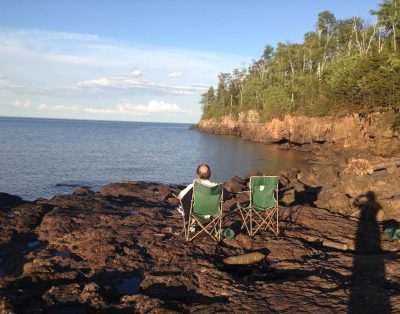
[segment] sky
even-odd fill
[[[329,9],[339,20],[357,15],[372,23],[374,19],[369,13],[369,9],[376,9],[381,1],[369,0],[289,0],[285,1],[259,0],[196,0],[56,0],[0,0],[0,116],[135,121],[195,123],[201,118],[200,96],[210,86],[216,86],[218,73],[245,67],[261,56],[264,46],[268,44],[274,46],[279,42],[302,42],[304,33],[315,30],[318,13]]]

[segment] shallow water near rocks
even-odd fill
[[[5,270],[2,264],[3,260],[3,258],[0,258],[0,277],[3,277],[5,274]]]
[[[37,240],[37,241],[28,242],[27,244],[27,248],[30,248],[28,249],[38,247],[41,243],[42,245],[42,242]]]
[[[55,256],[59,256],[65,258],[70,258],[70,252],[68,251],[56,251],[52,254]]]
[[[85,308],[81,306],[64,306],[66,307],[62,307],[54,309],[50,309],[48,312],[48,314],[86,314],[87,312]]]
[[[134,276],[127,278],[121,279],[118,285],[118,292],[123,295],[134,295],[139,293],[140,289],[140,284],[142,283],[143,279],[142,277],[138,276]]]

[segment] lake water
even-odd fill
[[[0,118],[0,191],[18,195],[29,201],[41,197],[50,197],[56,194],[72,192],[77,186],[86,185],[96,190],[102,185],[123,180],[145,180],[176,184],[189,183],[195,176],[195,170],[199,163],[208,163],[212,170],[212,181],[222,182],[236,175],[242,176],[256,170],[265,171],[273,175],[288,166],[298,167],[304,165],[303,159],[307,157],[304,153],[279,150],[275,145],[266,145],[241,140],[235,137],[210,135],[190,130],[188,124],[120,122],[14,118]]]

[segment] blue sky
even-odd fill
[[[146,0],[86,0],[82,1],[48,0],[0,0],[0,116],[42,117],[111,120],[181,122],[197,122],[200,117],[199,95],[209,86],[216,84],[218,73],[249,65],[252,59],[259,57],[266,43],[275,46],[277,42],[302,42],[304,33],[314,30],[319,11],[330,10],[339,19],[357,15],[373,22],[368,9],[376,9],[381,1],[363,0],[290,0],[283,2],[264,0],[230,1]]]

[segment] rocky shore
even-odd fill
[[[234,135],[246,140],[260,142],[268,144],[277,143],[286,148],[305,150],[321,154],[327,151],[348,150],[349,152],[358,151],[382,157],[391,157],[400,154],[400,132],[393,127],[393,122],[398,113],[394,110],[383,110],[369,113],[354,113],[339,117],[335,116],[313,117],[288,115],[280,119],[276,118],[266,122],[262,122],[257,112],[253,111],[241,112],[236,120],[228,116],[217,119],[202,120],[194,127],[203,132],[214,134]]]
[[[354,181],[348,200],[340,200],[345,206],[333,205],[337,197],[333,194],[325,195],[323,181],[330,183],[335,176],[342,178],[350,169],[331,174],[325,165],[314,165],[321,170],[306,171],[290,168],[281,173],[280,190],[280,236],[274,236],[266,232],[250,237],[240,230],[240,219],[235,204],[246,199],[245,195],[235,193],[246,189],[246,178],[234,177],[225,184],[226,189],[232,192],[231,198],[224,203],[224,226],[232,228],[237,235],[232,239],[225,239],[219,244],[203,236],[187,244],[181,232],[182,218],[176,210],[177,202],[171,193],[177,193],[182,187],[146,182],[125,182],[106,185],[98,193],[81,186],[72,195],[59,195],[52,198],[26,202],[15,196],[0,193],[0,313],[119,313],[224,312],[335,313],[340,312],[369,313],[400,312],[400,285],[399,242],[385,237],[382,232],[387,226],[398,227],[395,219],[398,212],[387,209],[373,193],[369,193],[367,180],[358,187]],[[258,251],[266,257],[254,265],[231,266],[223,263],[224,258]],[[400,168],[389,167],[375,173],[352,176],[378,179],[400,177]],[[346,188],[347,184],[336,188]]]

